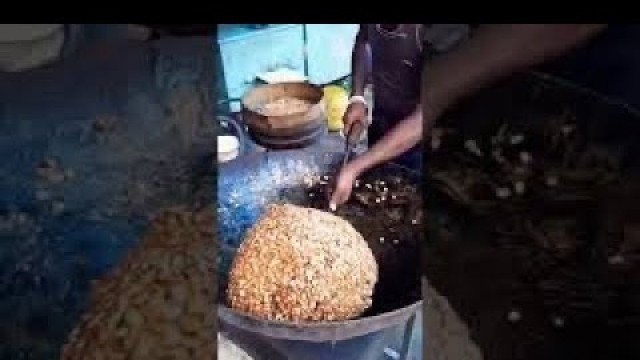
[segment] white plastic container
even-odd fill
[[[230,161],[234,159],[239,155],[240,145],[238,138],[235,136],[229,135],[217,136],[217,153],[218,163],[222,163]]]

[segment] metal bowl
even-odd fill
[[[277,83],[257,86],[249,91],[242,99],[242,119],[252,133],[260,137],[267,145],[270,138],[285,139],[293,143],[297,142],[298,139],[307,137],[313,134],[325,123],[325,113],[322,88],[306,83]],[[311,103],[311,107],[307,111],[295,112],[281,116],[267,116],[260,110],[264,104],[274,101],[283,97],[291,97],[305,100]]]

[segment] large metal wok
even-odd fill
[[[219,317],[222,326],[229,326],[263,337],[292,341],[319,343],[331,343],[361,337],[387,329],[406,325],[415,315],[417,310],[421,307],[420,294],[418,250],[420,240],[416,239],[409,251],[414,257],[403,261],[387,261],[389,267],[387,271],[411,278],[415,273],[415,286],[417,296],[413,297],[405,293],[390,294],[401,299],[393,308],[381,307],[360,318],[346,321],[311,324],[295,324],[261,320],[235,311],[227,307],[224,300],[227,273],[235,251],[248,228],[254,224],[268,204],[285,201],[302,205],[310,205],[305,192],[304,180],[306,176],[328,174],[335,170],[341,159],[342,153],[322,153],[299,150],[276,152],[254,153],[220,166],[218,174],[218,241],[220,245],[219,288]],[[419,185],[419,175],[397,165],[389,164],[370,172],[367,176],[374,177],[382,173],[392,173],[401,177],[411,184]],[[388,278],[386,283],[381,280],[376,289],[377,294],[393,292],[398,279]],[[391,257],[405,256],[407,247],[403,253],[383,255]],[[377,299],[374,293],[374,308]],[[415,201],[421,203],[418,195]],[[381,273],[386,271],[381,266]]]

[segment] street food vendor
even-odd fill
[[[602,24],[485,24],[469,27],[469,35],[464,33],[464,29],[441,25],[422,26],[414,24],[376,24],[362,26],[354,48],[353,63],[353,96],[345,117],[345,129],[356,123],[367,124],[365,117],[366,102],[362,98],[362,89],[368,69],[363,66],[372,59],[371,73],[375,98],[372,123],[369,127],[370,149],[346,165],[339,174],[331,200],[331,206],[343,204],[350,196],[355,179],[363,172],[379,164],[393,160],[419,168],[419,147],[424,131],[430,129],[439,116],[460,99],[513,73],[554,60],[543,69],[633,104],[640,104],[640,93],[632,91],[639,67],[634,64],[635,44],[632,40],[637,39],[638,27],[631,25],[609,26]]]
[[[365,170],[366,161],[375,153],[378,144],[392,128],[404,121],[411,123],[422,121],[422,107],[420,103],[421,75],[426,56],[445,52],[453,47],[467,36],[469,27],[463,24],[361,24],[354,45],[352,59],[352,91],[350,101],[344,116],[344,130],[347,134],[352,128],[359,132],[366,128],[369,146],[373,146],[372,150],[348,164],[340,174],[338,186],[332,197],[332,208],[347,200],[355,177]],[[407,167],[418,170],[422,167],[422,152],[417,140],[397,154],[395,161]],[[364,96],[366,84],[370,78],[373,86],[373,105],[371,109]],[[372,110],[372,122],[368,119],[369,110]],[[415,132],[418,140],[421,135]]]
[[[425,55],[437,52],[444,52],[465,37],[468,27],[463,24],[458,25],[388,24],[361,24],[354,45],[352,59],[352,96],[344,117],[345,132],[357,125],[362,125],[360,129],[367,127],[369,145],[377,143],[392,127],[403,119],[420,117],[420,80]],[[399,156],[396,160],[406,166],[416,169],[421,167],[420,152],[415,145],[411,150]],[[364,97],[366,82],[371,78],[374,91],[373,121],[369,124],[368,115],[369,105]]]

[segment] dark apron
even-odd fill
[[[420,102],[421,83],[423,64],[430,57],[450,50],[468,35],[469,27],[465,24],[369,24],[367,28],[372,57],[372,73],[374,98],[373,121],[369,129],[369,145],[374,144],[402,120],[412,113]],[[393,160],[401,165],[417,170],[422,169],[422,142],[404,154]]]
[[[367,28],[372,57],[372,74],[374,98],[373,121],[368,130],[368,140],[370,146],[376,143],[398,123],[414,111],[420,100],[420,84],[422,65],[423,30],[420,24],[397,24],[395,29],[382,24],[370,24]],[[421,143],[408,152],[393,160],[395,162],[415,170],[420,170],[422,166]]]

